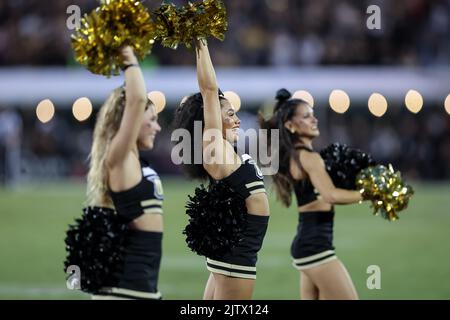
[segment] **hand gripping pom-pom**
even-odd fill
[[[342,144],[335,143],[323,149],[320,153],[325,163],[326,169],[336,187],[351,190],[360,190],[362,195],[365,200],[370,200],[374,209],[374,215],[381,214],[382,218],[392,221],[399,219],[397,213],[406,208],[413,193],[412,187],[403,182],[400,172],[395,172],[391,166],[387,167],[381,165],[377,165],[370,155],[361,151]]]
[[[120,54],[120,50],[123,46],[128,45],[132,46],[135,54],[138,58],[143,59],[150,51],[155,39],[155,27],[150,17],[150,14],[140,1],[132,0],[100,0],[100,6],[82,18],[81,25],[72,36],[72,46],[75,58],[78,62],[87,67],[88,70],[94,73],[108,76],[120,74],[120,71],[123,66]]]
[[[212,36],[223,41],[227,26],[225,5],[219,0],[207,0],[194,4],[190,3],[179,8],[172,4],[163,3],[160,7],[153,12],[153,17],[143,4],[139,1],[133,0],[100,0],[100,6],[82,18],[80,28],[77,28],[72,36],[72,45],[75,59],[93,73],[108,76],[119,75],[123,65],[120,54],[120,49],[129,44],[138,58],[142,60],[150,51],[155,41],[160,40],[163,46],[176,49],[180,43],[190,48],[193,40],[206,38]]]
[[[206,39],[209,35],[223,41],[228,27],[225,7],[222,1],[218,0],[205,0],[205,1],[192,4],[191,3],[179,8],[172,4],[168,3],[161,5],[161,7],[154,11],[157,37],[160,39],[163,46],[175,49],[182,43],[188,48],[192,48],[192,41],[196,39]]]
[[[398,219],[398,212],[407,208],[408,203],[414,192],[411,186],[406,184],[402,179],[399,171],[395,172],[391,165],[387,168],[381,165],[377,165],[363,170],[358,174],[356,182],[357,187],[363,190],[363,194],[364,198],[371,201],[374,209],[374,214],[376,215],[380,213],[382,217],[393,222]]]

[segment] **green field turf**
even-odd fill
[[[335,231],[335,244],[338,255],[350,272],[361,299],[450,299],[450,185],[415,185],[416,193],[407,210],[403,212],[399,221],[391,223],[373,215],[367,205],[338,206],[336,210]],[[64,238],[67,225],[80,215],[84,197],[84,186],[80,184],[64,184],[23,187],[14,192],[0,188],[0,299],[89,299],[86,294],[66,289],[63,261],[65,256]],[[183,209],[187,194],[193,190],[194,184],[179,180],[163,179],[166,200],[164,204],[165,230],[160,278],[160,289],[166,299],[201,299],[203,287],[208,275],[202,258],[189,251],[185,244],[182,232],[187,220]],[[259,256],[257,281],[254,295],[254,299],[298,299],[298,272],[292,267],[289,252],[290,244],[296,230],[297,216],[295,208],[284,209],[271,197],[272,213],[266,238]],[[381,289],[369,290],[365,284],[369,275],[366,271],[371,264],[381,267]]]

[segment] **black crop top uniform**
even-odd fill
[[[262,246],[263,240],[267,230],[269,216],[262,216],[249,213],[247,215],[247,225],[243,233],[243,240],[228,253],[217,259],[211,259],[207,257],[206,261],[207,269],[211,272],[222,274],[231,277],[250,279],[256,279],[256,270],[257,254]],[[245,199],[254,194],[266,192],[264,185],[263,176],[260,170],[253,159],[247,153],[240,156],[242,162],[241,166],[230,175],[222,180],[232,189]]]
[[[302,270],[323,264],[337,258],[333,246],[333,232],[334,210],[333,208],[329,211],[312,211],[299,213],[299,221],[297,229],[297,233],[291,245],[291,255],[293,259],[293,265],[297,270]],[[296,197],[298,206],[303,206],[316,200],[319,195],[312,184],[309,177],[301,180],[297,180],[294,185],[294,190]],[[314,151],[304,146],[300,146],[295,148],[310,152]]]
[[[93,299],[161,299],[161,294],[157,288],[162,249],[162,233],[129,229],[125,241],[125,245],[124,262],[120,272],[114,276],[118,280],[110,286],[102,288],[100,294],[93,296]],[[163,192],[162,185],[159,177],[155,171],[151,168],[145,160],[140,159],[142,174],[142,179],[137,185],[127,190],[119,192],[109,191],[117,213],[127,224],[145,213],[156,214],[162,214]]]

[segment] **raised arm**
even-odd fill
[[[119,129],[112,141],[108,153],[108,165],[113,166],[123,163],[125,158],[135,145],[136,145],[140,128],[140,124],[142,123],[147,102],[146,89],[144,79],[136,57],[131,47],[124,47],[121,52],[125,66],[132,65],[125,70],[125,108]]]
[[[197,41],[196,45],[197,73],[199,88],[203,99],[204,107],[205,130],[210,129],[217,129],[222,131],[222,127],[220,103],[218,96],[218,86],[214,69],[206,42],[206,40],[201,41]]]
[[[304,169],[307,173],[313,185],[318,191],[325,202],[332,204],[346,204],[355,203],[361,201],[362,197],[359,191],[348,190],[335,187],[330,177],[326,171],[324,161],[318,153],[312,152],[300,152],[300,160]]]

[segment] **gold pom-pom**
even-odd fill
[[[139,59],[143,59],[150,51],[155,39],[155,27],[150,18],[150,14],[140,1],[132,0],[100,0],[100,6],[82,18],[81,25],[72,36],[72,46],[74,51],[75,59],[93,73],[109,76],[119,74],[122,63],[119,54],[120,48],[127,44],[134,48],[134,52]]]
[[[224,4],[219,0],[205,0],[205,1],[193,4],[189,2],[188,4],[180,8],[172,4],[165,3],[161,7],[154,11],[157,35],[161,40],[163,46],[175,49],[182,43],[188,48],[192,48],[192,41],[196,39],[204,39],[211,36],[223,41],[228,27],[226,16],[226,10]]]
[[[156,32],[158,38],[165,47],[176,49],[180,40],[184,36],[182,36],[184,28],[181,27],[181,18],[180,9],[171,3],[163,3],[160,7],[153,12],[155,18]]]
[[[389,169],[382,165],[378,165],[364,169],[359,173],[356,180],[356,184],[359,189],[361,189],[364,199],[371,200],[375,215],[381,213],[382,217],[391,221],[394,221],[398,219],[398,212],[406,208],[410,199],[414,192],[411,186],[407,185],[402,179],[399,171],[395,171],[391,165],[389,165]]]

